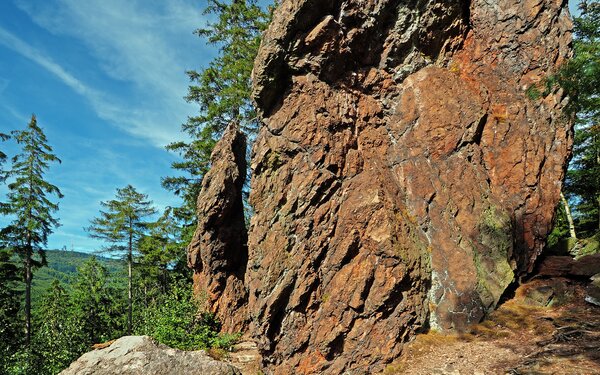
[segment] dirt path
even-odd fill
[[[544,280],[535,280],[524,285],[517,290],[514,297],[489,316],[488,320],[464,333],[455,335],[443,335],[433,332],[420,336],[406,348],[402,357],[387,368],[384,374],[406,374],[415,375],[446,374],[459,375],[478,374],[538,374],[577,375],[600,374],[600,308],[584,301],[584,288],[581,282],[560,278]]]

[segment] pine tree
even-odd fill
[[[258,128],[256,113],[251,100],[251,73],[262,35],[270,20],[270,13],[259,6],[256,0],[209,0],[204,14],[214,14],[218,21],[195,31],[197,35],[205,39],[211,44],[219,47],[219,54],[203,71],[187,71],[191,84],[186,98],[187,102],[199,104],[199,115],[189,118],[181,129],[191,137],[191,142],[178,142],[168,145],[167,149],[180,155],[183,160],[171,164],[174,169],[184,173],[180,176],[163,178],[162,183],[165,188],[173,192],[184,199],[184,205],[176,211],[176,215],[184,222],[184,239],[190,240],[195,226],[195,213],[196,201],[203,177],[209,168],[210,156],[216,142],[229,123],[236,121],[252,140]]]
[[[571,100],[568,109],[569,113],[575,116],[576,122],[576,129],[574,149],[574,155],[566,181],[566,195],[575,203],[574,208],[578,229],[584,236],[589,236],[600,229],[600,3],[596,1],[582,1],[580,4],[581,16],[574,19],[575,32],[574,45],[574,56],[561,70],[556,78],[557,83],[565,89]]]
[[[180,227],[178,221],[173,217],[171,208],[167,208],[161,217],[155,222],[149,224],[149,230],[148,234],[140,238],[138,245],[139,253],[139,265],[142,270],[143,275],[141,285],[146,291],[144,294],[148,294],[147,289],[156,289],[157,294],[163,294],[167,292],[172,279],[186,279],[189,274],[189,269],[187,268],[186,245],[181,239]]]
[[[4,152],[3,152],[0,149],[0,168],[5,161],[7,156]],[[9,138],[8,135],[1,133],[0,134],[0,141],[4,141],[8,139]],[[1,181],[1,173],[0,175],[0,183]],[[0,170],[1,172],[1,168]]]
[[[11,261],[9,252],[3,249],[0,243],[0,343],[0,374],[7,373],[10,365],[12,355],[17,352],[21,344],[21,329],[22,325],[19,319],[20,301],[20,294],[17,290],[17,285],[19,280],[18,267]]]
[[[77,275],[74,281],[71,300],[72,304],[73,314],[82,332],[79,341],[86,348],[95,343],[101,343],[121,336],[125,325],[122,318],[122,313],[125,307],[125,299],[121,297],[123,291],[111,284],[111,276],[109,272],[96,258],[92,257],[77,269]]]
[[[128,267],[128,334],[132,333],[133,319],[133,265],[134,257],[138,251],[138,241],[147,231],[148,223],[144,219],[157,213],[147,195],[137,192],[133,186],[129,185],[116,191],[116,199],[100,203],[107,211],[100,211],[100,216],[91,220],[91,226],[86,229],[92,238],[101,239],[111,244],[105,250],[120,255],[125,255]]]
[[[8,201],[0,207],[0,213],[7,215],[15,219],[8,225],[0,231],[0,237],[4,239],[9,249],[20,257],[23,264],[23,270],[25,285],[25,343],[29,348],[32,333],[31,318],[31,290],[34,268],[46,266],[45,249],[48,237],[59,224],[58,220],[53,216],[58,209],[58,204],[51,201],[48,197],[52,195],[63,198],[59,188],[43,179],[50,163],[61,161],[53,153],[42,130],[38,125],[34,114],[31,119],[25,130],[14,131],[10,134],[21,147],[21,153],[12,158],[12,168],[6,172],[4,177],[10,179],[8,186]]]
[[[68,293],[56,278],[42,297],[38,307],[34,313],[36,328],[33,338],[33,342],[39,357],[40,372],[47,374],[56,374],[68,366],[74,360],[89,348],[89,343],[82,341],[81,327],[83,322],[79,322],[75,317],[73,307]]]

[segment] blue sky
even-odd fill
[[[159,208],[180,203],[175,197],[160,186],[160,178],[172,174],[170,164],[176,157],[163,149],[166,144],[184,137],[180,132],[180,125],[198,110],[183,100],[188,84],[185,70],[203,68],[215,55],[214,48],[191,33],[206,22],[202,14],[205,4],[204,0],[2,0],[0,4],[0,132],[23,128],[35,113],[57,155],[62,159],[62,164],[52,166],[47,175],[48,180],[58,186],[65,196],[60,202],[59,218],[62,224],[49,239],[48,248],[72,248],[77,251],[93,251],[102,245],[89,238],[82,228],[99,212],[99,202],[113,198],[116,188],[131,184],[150,197]],[[11,155],[15,147],[5,143],[0,146]],[[2,200],[5,190],[0,192]]]
[[[159,208],[180,203],[175,197],[160,186],[160,178],[172,174],[169,164],[177,158],[163,149],[165,144],[185,137],[180,133],[180,124],[196,112],[196,107],[183,101],[188,83],[185,70],[203,68],[216,54],[214,47],[206,45],[203,40],[191,33],[207,23],[202,13],[206,0],[1,0],[0,5],[0,132],[23,128],[35,113],[57,155],[62,159],[62,164],[53,166],[47,175],[49,181],[60,187],[65,197],[60,202],[59,216],[62,224],[49,239],[48,248],[66,248],[89,252],[99,249],[102,244],[88,237],[83,228],[98,214],[99,202],[113,198],[116,188],[131,184],[151,198]],[[5,143],[0,146],[10,154],[15,150],[10,144]],[[5,192],[0,186],[0,200]]]

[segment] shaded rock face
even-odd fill
[[[203,351],[184,351],[173,349],[161,344],[157,344],[149,336],[127,336],[119,339],[106,348],[89,352],[85,354],[71,364],[69,368],[62,371],[59,375],[112,375],[116,374],[129,375],[142,375],[146,374],[159,375],[240,375],[240,371],[231,365],[214,360]]]
[[[242,191],[246,173],[246,138],[233,122],[225,131],[222,138],[215,147],[211,156],[211,169],[204,177],[201,190],[197,202],[198,227],[188,248],[188,264],[194,271],[194,286],[196,293],[206,298],[206,308],[217,315],[229,331],[240,331],[242,322],[232,320],[232,315],[244,315],[237,312],[246,302],[246,292],[243,282],[247,261],[246,232],[243,209]]]
[[[403,344],[422,328],[462,329],[495,307],[506,288],[520,275],[531,270],[551,224],[572,142],[571,126],[561,115],[564,99],[559,91],[538,99],[529,99],[526,89],[542,79],[569,56],[571,34],[566,1],[546,0],[519,1],[351,0],[282,0],[263,41],[254,69],[255,99],[264,123],[253,148],[251,198],[254,210],[248,240],[248,262],[243,282],[248,293],[245,311],[233,317],[232,326],[245,328],[258,340],[267,368],[276,373],[372,373],[380,370],[401,352]]]

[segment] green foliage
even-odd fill
[[[191,290],[188,285],[181,283],[173,286],[168,293],[164,294],[148,307],[145,322],[139,328],[139,334],[149,335],[161,343],[166,345],[184,350],[195,350],[216,347],[228,349],[239,339],[239,335],[218,335],[220,325],[213,315],[205,313],[198,315],[200,301],[193,297]]]
[[[172,168],[184,175],[163,178],[162,183],[165,188],[182,197],[184,201],[183,206],[177,209],[175,215],[191,227],[195,225],[195,206],[202,179],[209,167],[211,153],[218,138],[230,122],[237,122],[240,126],[251,138],[257,131],[258,123],[251,99],[251,73],[260,42],[262,31],[265,30],[270,20],[270,13],[261,8],[255,0],[209,0],[204,14],[216,16],[217,21],[195,32],[199,36],[206,39],[209,43],[219,47],[219,55],[202,71],[187,71],[191,84],[185,100],[199,105],[199,115],[189,118],[187,123],[182,125],[182,129],[192,140],[188,142],[178,142],[168,145],[167,149],[180,155],[182,160],[172,164]],[[187,230],[182,238],[190,240],[193,231]]]
[[[56,279],[43,296],[39,306],[35,311],[34,315],[35,327],[33,341],[34,351],[37,357],[36,364],[38,372],[44,374],[57,374],[88,349],[80,321],[75,318],[73,305],[67,292]]]
[[[25,130],[15,131],[11,133],[17,144],[21,146],[21,153],[13,157],[11,169],[2,173],[2,179],[9,179],[7,203],[0,205],[0,214],[7,215],[13,219],[8,226],[0,230],[0,241],[5,242],[2,246],[8,248],[22,260],[25,285],[25,323],[26,345],[29,346],[31,337],[31,288],[34,268],[46,265],[45,248],[48,237],[59,224],[58,220],[53,216],[58,209],[58,204],[51,201],[50,196],[62,197],[59,188],[43,179],[50,163],[61,161],[52,152],[52,148],[48,145],[46,136],[38,125],[36,118],[33,114],[31,120]]]
[[[2,165],[5,161],[7,157],[7,155],[3,152],[0,149],[0,167],[3,166]],[[5,133],[0,133],[0,141],[4,141],[8,139],[9,138],[8,135],[4,134]],[[0,174],[0,182],[2,182],[2,173],[1,173]],[[1,171],[1,169],[0,169],[0,173]]]
[[[40,302],[42,297],[51,286],[54,280],[58,280],[68,293],[70,292],[77,276],[77,269],[81,267],[87,261],[94,255],[90,254],[71,251],[55,250],[46,250],[47,266],[36,270],[32,288],[32,306],[35,308]],[[120,260],[101,257],[96,257],[97,261],[112,274],[123,272],[123,266]]]
[[[123,318],[126,307],[126,303],[123,297],[123,290],[119,287],[119,283],[114,283],[109,272],[96,258],[92,257],[79,268],[72,292],[72,302],[75,318],[79,323],[84,339],[84,343],[88,348],[91,344],[104,342],[121,336],[124,332],[125,322]]]
[[[163,214],[156,222],[150,223],[148,227],[149,231],[147,234],[139,239],[138,244],[139,256],[136,268],[139,270],[140,278],[138,286],[144,288],[147,294],[148,289],[154,289],[162,293],[166,292],[173,278],[178,278],[189,279],[190,270],[187,267],[186,251],[187,243],[182,240],[181,226],[175,217],[173,216],[171,208],[167,208]]]
[[[574,19],[574,56],[555,74],[549,77],[541,87],[531,89],[538,97],[550,93],[560,86],[570,98],[565,113],[575,120],[575,134],[573,156],[567,175],[563,192],[571,207],[577,236],[583,238],[591,236],[600,231],[600,68],[600,1],[580,1],[581,16]],[[548,241],[550,246],[567,236],[568,225],[560,207],[557,212],[558,219]]]
[[[154,215],[156,211],[147,195],[140,193],[131,185],[116,190],[116,199],[110,200],[105,202],[101,202],[101,206],[106,210],[100,210],[100,216],[91,220],[91,225],[86,229],[92,238],[103,240],[109,243],[106,250],[120,255],[125,255],[128,259],[132,257],[135,250],[134,245],[146,232],[149,223],[143,220],[149,216]]]
[[[12,132],[12,136],[21,147],[22,152],[12,158],[12,168],[4,173],[4,178],[13,180],[8,184],[8,202],[1,207],[0,213],[14,218],[11,224],[0,232],[6,244],[24,259],[30,257],[37,252],[39,260],[32,262],[36,266],[42,266],[46,264],[44,249],[48,237],[59,224],[57,219],[52,216],[58,209],[58,204],[50,201],[48,196],[53,195],[61,198],[62,194],[56,186],[44,180],[44,174],[48,169],[50,163],[61,161],[52,152],[52,148],[48,145],[46,136],[38,125],[36,118],[33,114],[31,120],[26,129]]]
[[[17,284],[20,279],[18,273],[18,268],[11,261],[11,257],[8,251],[0,249],[0,348],[0,374],[6,373],[11,365],[11,357],[17,353],[21,343],[21,330],[22,324],[19,313],[20,309],[20,294],[17,290]]]
[[[91,226],[87,228],[91,237],[107,241],[110,245],[106,249],[107,251],[124,254],[128,264],[128,333],[132,333],[133,325],[133,276],[132,272],[134,257],[137,253],[139,240],[144,236],[148,228],[149,223],[144,220],[148,216],[154,215],[156,211],[147,195],[140,193],[130,184],[123,188],[116,191],[116,199],[100,203],[106,210],[100,212],[100,216],[91,220]]]
[[[578,232],[583,237],[592,235],[599,230],[600,200],[600,3],[596,1],[582,1],[580,5],[582,12],[581,17],[575,18],[574,23],[575,29],[574,56],[561,70],[557,77],[558,84],[565,89],[571,99],[568,109],[572,114],[576,115],[576,129],[574,147],[574,155],[566,181],[566,193],[574,204],[575,216]]]
[[[547,239],[546,244],[546,248],[552,248],[559,244],[563,239],[569,238],[569,228],[565,209],[562,203],[559,203],[555,210],[554,220],[552,230]]]

